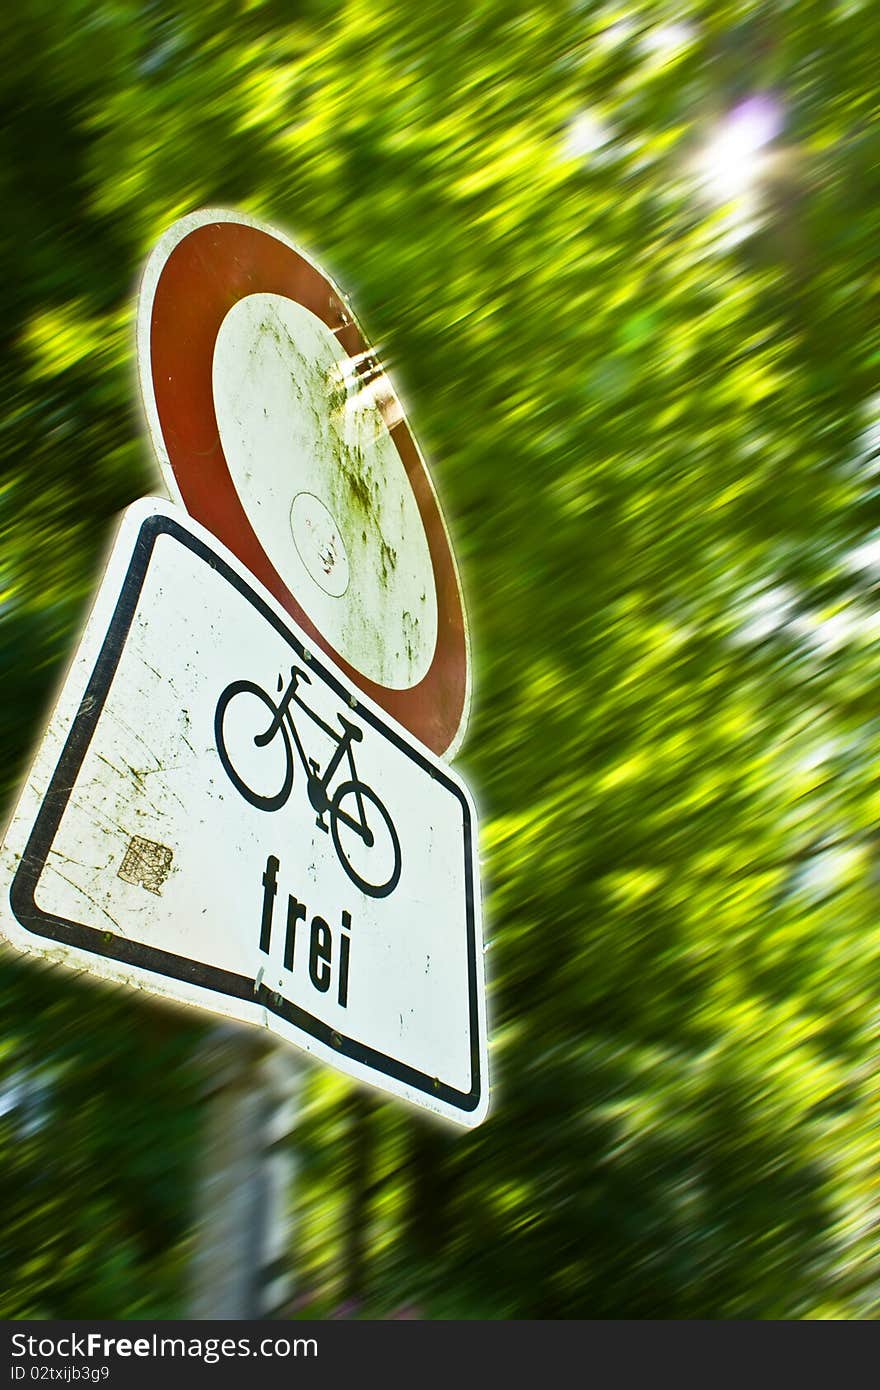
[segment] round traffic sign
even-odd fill
[[[463,738],[471,694],[467,625],[459,579],[437,495],[389,378],[336,285],[282,234],[237,213],[211,210],[183,218],[163,235],[146,265],[138,309],[138,359],[148,424],[170,495],[235,553],[322,648],[362,690],[434,751],[451,757]]]

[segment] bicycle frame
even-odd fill
[[[243,799],[262,811],[275,812],[286,804],[292,789],[297,758],[305,772],[307,798],[317,816],[317,826],[331,837],[338,860],[350,880],[365,894],[381,898],[394,891],[400,877],[402,863],[399,838],[390,814],[378,794],[359,777],[352,746],[364,738],[363,728],[349,721],[338,708],[334,716],[341,729],[333,726],[297,694],[300,680],[310,683],[309,673],[292,665],[286,690],[282,673],[278,678],[275,698],[261,686],[249,680],[232,681],[220,694],[213,719],[218,756],[225,771]],[[265,718],[267,708],[271,713],[269,725],[252,737],[252,746],[265,747],[280,735],[285,757],[283,782],[277,787],[281,770],[276,758],[272,789],[255,789],[248,778],[237,769],[224,733],[224,721],[231,702],[244,695],[257,700]],[[377,832],[384,847],[385,877],[378,881],[351,859],[350,848],[340,836],[340,827],[353,831],[369,851],[377,844]],[[322,773],[317,759],[309,757],[297,726],[295,704],[335,745]],[[332,795],[327,792],[332,779],[338,779]],[[339,768],[347,759],[348,777]],[[255,706],[250,705],[252,719]]]
[[[352,750],[352,743],[362,741],[363,731],[340,714],[336,715],[343,729],[341,734],[305,703],[296,691],[300,680],[311,683],[308,673],[294,666],[291,670],[291,680],[276,708],[276,715],[265,733],[256,737],[254,741],[259,746],[265,746],[275,737],[283,721],[287,723],[296,751],[310,784],[320,789],[325,806],[329,803],[327,789],[343,758],[347,756],[351,780],[354,786],[358,815],[357,820],[339,808],[336,813],[339,820],[357,832],[369,846],[373,838],[367,823],[359,787],[360,783]],[[290,708],[295,703],[337,746],[324,771],[320,775],[317,760],[308,758]]]

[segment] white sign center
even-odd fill
[[[236,491],[261,545],[279,575],[334,650],[366,676],[388,688],[407,689],[417,684],[429,670],[437,643],[437,596],[429,549],[415,497],[382,413],[381,380],[347,356],[333,332],[305,307],[281,295],[260,292],[240,299],[225,317],[218,333],[213,360],[214,405],[223,450]]]

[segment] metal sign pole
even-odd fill
[[[290,1198],[294,1165],[287,1141],[295,1125],[300,1075],[295,1056],[252,1034],[220,1026],[210,1036],[204,1048],[204,1068],[207,1079],[203,1117],[203,1149],[192,1260],[188,1316],[198,1320],[266,1318],[276,1316],[292,1295],[289,1256],[291,1236]]]

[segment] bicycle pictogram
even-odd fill
[[[306,774],[306,794],[317,815],[316,825],[331,836],[337,858],[351,881],[370,897],[386,897],[395,889],[401,873],[401,852],[397,831],[383,802],[358,774],[352,746],[363,740],[363,730],[338,711],[341,733],[305,703],[298,693],[299,683],[311,684],[311,677],[304,669],[291,665],[288,688],[279,674],[276,699],[255,682],[236,679],[222,691],[216,707],[214,725],[217,751],[226,774],[239,792],[251,805],[268,812],[279,810],[289,800],[294,782],[294,749]],[[295,722],[294,705],[304,712],[336,745],[322,773],[318,760],[308,757]],[[348,774],[331,793],[330,784],[345,758]]]

